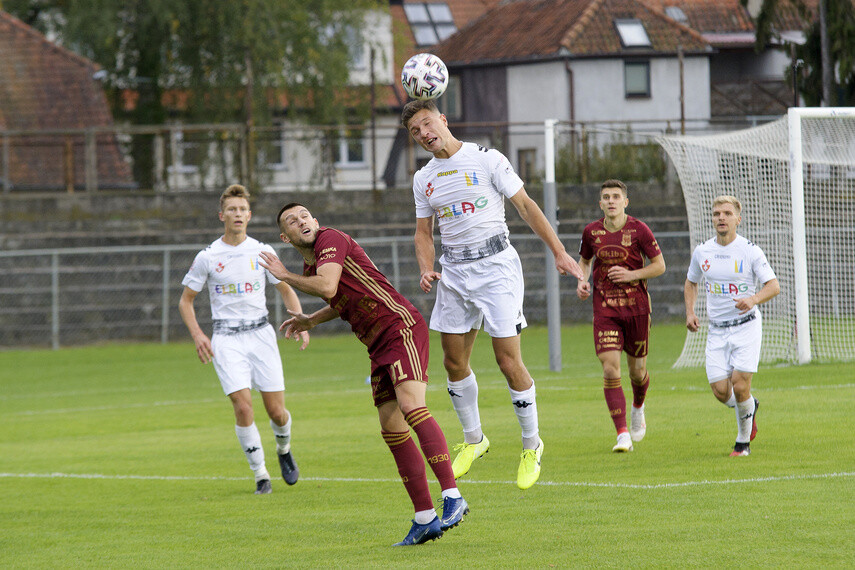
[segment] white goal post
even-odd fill
[[[764,317],[764,334],[761,358],[762,363],[855,360],[855,108],[792,108],[787,117],[756,128],[705,136],[667,136],[659,139],[678,171],[686,203],[692,248],[714,235],[711,222],[711,204],[715,195],[731,194],[743,201],[743,222],[738,232],[762,247],[779,279],[782,294],[761,307]],[[706,339],[706,326],[696,334],[688,334],[676,367],[702,366]],[[706,324],[705,295],[701,294],[698,301],[699,315]]]

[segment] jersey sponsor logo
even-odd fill
[[[746,293],[750,287],[745,283],[715,283],[705,282],[706,293],[714,295],[734,295]]]
[[[734,263],[734,272],[737,273],[743,273],[743,260],[735,260]]]
[[[705,259],[703,263],[701,265],[701,269],[706,272],[707,271],[710,269],[711,265],[708,259]]]
[[[467,187],[468,186],[479,185],[478,177],[477,176],[477,172],[473,171],[470,177],[470,173],[464,172]]]
[[[321,255],[332,252],[336,252],[338,250],[334,247],[330,247],[323,249],[320,253],[322,254]]]
[[[623,261],[627,258],[627,254],[626,250],[619,246],[611,245],[606,245],[598,250],[596,253],[597,257],[605,264],[617,264]]]
[[[592,230],[591,235],[596,236],[605,235],[607,231],[603,230]]]
[[[482,195],[473,202],[464,201],[458,204],[453,204],[436,211],[437,218],[442,219],[455,218],[462,215],[475,213],[478,210],[485,208],[488,204],[488,198]]]
[[[327,260],[332,259],[335,257],[335,253],[327,253],[329,254],[324,254],[322,255],[318,258],[316,263],[319,263]]]
[[[426,191],[425,192],[426,196],[430,197],[434,191],[434,187],[430,181],[427,185]]]
[[[221,295],[246,294],[250,294],[261,289],[261,283],[257,281],[253,283],[245,282],[247,283],[217,284],[215,287],[215,293]]]
[[[215,271],[219,273],[223,271],[225,268],[222,262],[219,262],[215,269]]]
[[[454,170],[446,171],[438,173],[436,176],[438,177],[449,176],[458,173],[457,169]]]

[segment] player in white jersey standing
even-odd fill
[[[762,317],[757,306],[770,300],[780,292],[779,283],[762,250],[735,231],[741,222],[742,205],[734,196],[718,196],[713,202],[713,221],[717,236],[696,247],[693,253],[684,288],[687,328],[692,332],[699,330],[700,322],[694,309],[701,277],[705,281],[709,326],[706,353],[706,372],[712,391],[718,400],[736,410],[737,432],[736,442],[731,457],[750,455],[750,444],[757,432],[756,415],[759,403],[751,394],[751,381],[758,368],[762,337]],[[763,285],[757,291],[757,283]]]
[[[274,253],[273,248],[247,236],[247,225],[251,218],[249,194],[242,185],[230,185],[221,196],[219,218],[224,224],[224,235],[198,254],[182,282],[185,287],[179,303],[180,314],[195,342],[197,354],[202,363],[212,362],[225,392],[234,408],[236,434],[255,477],[257,494],[268,494],[273,490],[266,466],[261,438],[254,421],[251,393],[252,387],[260,392],[275,437],[281,473],[287,484],[292,485],[298,481],[299,471],[290,449],[292,419],[284,404],[284,374],[275,331],[268,322],[265,292],[265,279],[275,286],[289,310],[302,312],[300,301],[290,285],[276,279],[257,262],[262,251]],[[207,281],[213,321],[213,334],[210,339],[198,325],[193,302]],[[309,334],[303,331],[298,339],[303,350],[309,343]]]
[[[417,143],[433,155],[431,161],[415,174],[413,184],[416,212],[415,250],[420,270],[420,286],[427,294],[437,280],[436,299],[429,327],[440,332],[451,401],[463,428],[464,442],[454,447],[458,453],[452,465],[456,479],[466,474],[474,461],[489,450],[489,441],[481,430],[476,377],[470,366],[470,358],[476,336],[482,325],[492,341],[495,358],[507,381],[511,398],[522,432],[523,449],[516,482],[521,489],[529,489],[538,480],[544,444],[539,435],[535,385],[521,357],[520,334],[526,323],[523,313],[524,284],[520,258],[508,239],[509,233],[505,220],[504,199],[508,198],[524,220],[552,251],[558,271],[582,279],[582,272],[575,260],[568,254],[541,210],[525,191],[523,182],[500,152],[456,139],[449,130],[447,120],[431,100],[409,102],[402,111],[402,123]],[[433,232],[435,219],[440,231],[442,272],[434,271],[435,255]]]

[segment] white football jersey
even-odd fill
[[[505,156],[495,149],[486,149],[474,143],[464,142],[461,148],[448,159],[433,158],[414,175],[413,186],[417,218],[436,216],[442,244],[446,248],[476,248],[488,238],[500,234],[509,235],[505,219],[504,198],[514,196],[524,185]]]
[[[735,307],[734,299],[748,297],[754,294],[758,289],[758,284],[762,285],[776,277],[763,252],[760,248],[742,236],[737,235],[735,240],[726,246],[719,245],[715,237],[697,246],[694,250],[687,274],[687,279],[695,284],[704,279],[707,296],[707,307],[710,320],[717,321],[728,321],[741,317],[740,310]]]
[[[265,292],[265,279],[272,284],[279,284],[278,280],[259,264],[259,252],[264,251],[275,254],[273,248],[248,236],[239,246],[228,245],[220,238],[197,254],[193,263],[182,281],[183,285],[195,291],[201,291],[207,281],[213,319],[256,320],[268,314]]]

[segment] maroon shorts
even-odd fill
[[[418,319],[414,326],[389,332],[379,345],[371,351],[371,385],[375,407],[396,399],[394,387],[405,381],[415,380],[427,383],[428,379],[427,371],[429,356],[429,333],[427,325],[423,319]]]
[[[595,314],[593,321],[593,331],[596,355],[609,351],[624,351],[630,356],[641,358],[647,356],[650,325],[650,314],[622,317],[600,316]]]

